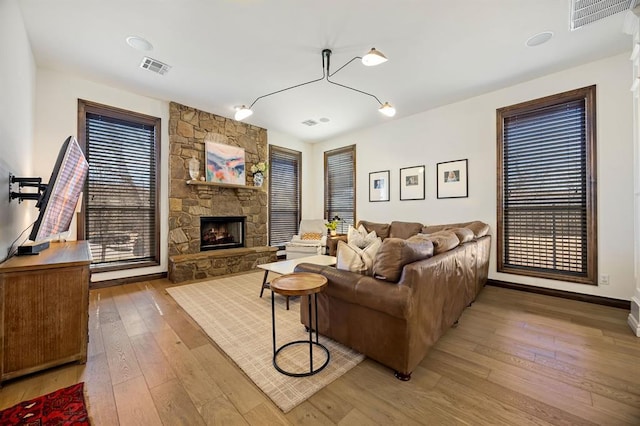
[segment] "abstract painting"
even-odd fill
[[[246,185],[245,170],[245,152],[243,148],[229,145],[206,141],[205,146],[206,170],[206,181],[211,182],[239,185]]]

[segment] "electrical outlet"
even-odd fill
[[[605,274],[601,274],[599,278],[599,285],[605,286],[603,285],[609,285],[609,275]]]

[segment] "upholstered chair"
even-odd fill
[[[326,248],[327,230],[324,219],[303,219],[300,223],[298,234],[293,236],[291,242],[287,243],[285,248],[287,260],[316,255],[325,254]]]

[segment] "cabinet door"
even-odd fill
[[[88,284],[88,272],[86,267],[55,268],[19,273],[9,273],[4,275],[4,309],[3,376],[22,370],[35,370],[86,356]]]

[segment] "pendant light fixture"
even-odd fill
[[[382,102],[373,94],[345,85],[330,80],[329,79],[356,59],[360,59],[365,66],[375,66],[383,63],[388,60],[385,55],[373,48],[363,57],[356,56],[340,67],[332,73],[330,70],[330,59],[333,52],[329,49],[325,49],[321,51],[322,58],[323,76],[316,79],[298,84],[257,97],[248,108],[246,105],[236,106],[234,116],[235,120],[240,121],[248,117],[253,114],[252,108],[260,99],[309,84],[325,80],[329,83],[366,95],[375,99],[380,106],[378,111],[388,117],[393,117],[396,112],[395,108],[388,102]]]

